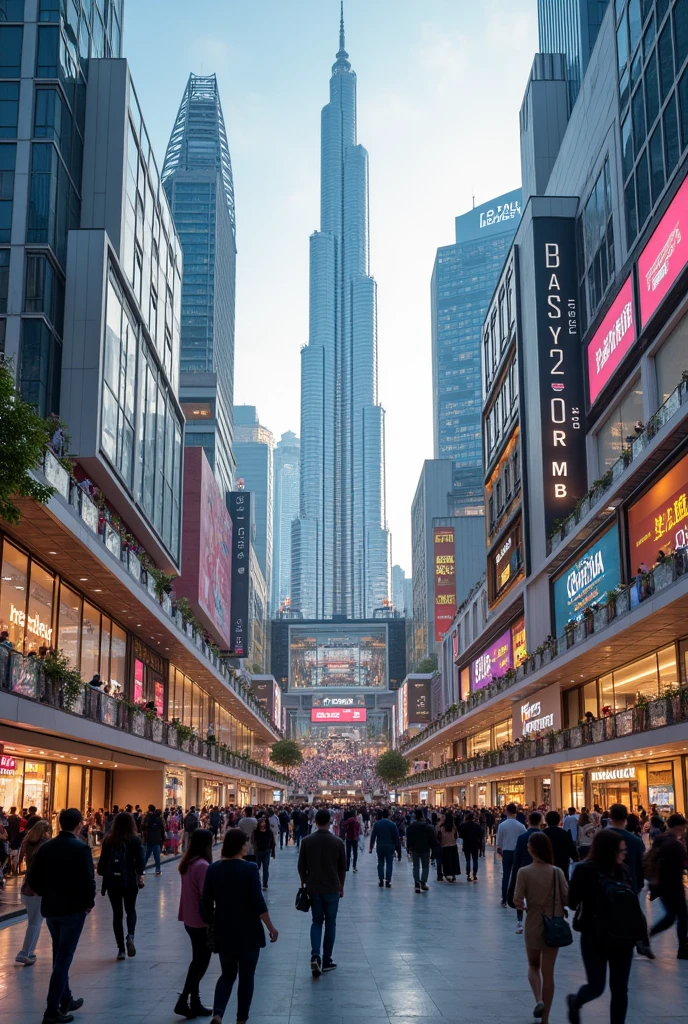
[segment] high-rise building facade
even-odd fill
[[[164,159],[162,179],[182,246],[184,262],[181,304],[181,384],[180,397],[186,420],[185,446],[202,446],[223,494],[233,488],[233,406],[236,255],[234,192],[230,155],[216,76],[190,75]]]
[[[253,545],[263,579],[268,600],[272,575],[273,537],[273,466],[274,438],[272,432],[260,424],[255,406],[237,405],[234,409],[234,448],[237,482],[242,479],[245,489],[252,492],[253,500],[255,535]],[[267,617],[267,606],[264,613]]]
[[[310,310],[309,343],[302,349],[300,515],[293,528],[292,558],[293,562],[292,602],[306,617],[329,618],[334,614],[363,619],[390,599],[390,544],[386,521],[384,459],[384,412],[378,400],[376,285],[369,268],[368,153],[356,140],[356,78],[346,52],[342,17],[339,47],[330,82],[330,102],[323,108],[321,126],[321,227],[310,238]]]
[[[298,516],[299,506],[300,452],[299,438],[291,431],[284,432],[274,451],[273,514],[273,544],[271,597],[272,615],[275,616],[286,601],[291,601],[291,535],[292,523]]]
[[[481,384],[481,329],[489,302],[521,215],[521,192],[520,188],[488,202],[456,218],[456,242],[438,249],[431,284],[434,458],[453,460],[453,493],[448,514],[480,514],[483,509],[483,458],[481,438],[482,389]]]
[[[566,72],[568,88],[569,110],[573,107],[607,8],[608,0],[538,0],[538,27],[540,52],[549,54],[560,53],[566,56]]]

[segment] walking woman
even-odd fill
[[[277,941],[278,933],[271,921],[261,890],[259,873],[255,864],[244,860],[249,838],[247,833],[233,827],[227,831],[224,837],[220,861],[214,863],[207,869],[200,911],[205,924],[213,924],[213,947],[219,954],[222,973],[217,982],[214,998],[212,1024],[221,1023],[235,980],[239,978],[237,997],[237,1024],[244,1024],[248,1019],[254,988],[254,977],[261,949],[266,945],[263,924],[267,927],[271,942]]]
[[[594,811],[589,814],[583,810],[579,816],[577,835],[577,843],[579,858],[581,861],[587,858],[594,838],[601,827],[600,821],[601,817],[599,813]]]
[[[211,953],[208,943],[208,929],[199,911],[208,866],[212,863],[212,851],[214,836],[212,830],[198,829],[191,836],[189,847],[180,862],[178,870],[181,876],[181,889],[178,920],[182,921],[191,942],[192,956],[183,990],[174,1008],[176,1014],[190,1019],[200,1016],[210,1016],[212,1012],[201,1004],[199,987],[209,965]]]
[[[26,865],[26,873],[21,890],[21,901],[27,912],[27,926],[22,947],[16,958],[16,962],[29,966],[35,964],[37,958],[35,952],[43,920],[41,913],[41,897],[34,893],[26,881],[35,854],[41,845],[51,838],[52,830],[49,821],[39,820],[27,833],[22,844],[20,857],[25,859]]]
[[[528,967],[528,980],[536,1000],[533,1016],[548,1024],[554,993],[554,968],[559,948],[546,945],[544,938],[544,915],[563,917],[568,895],[568,887],[566,877],[560,868],[554,866],[551,842],[545,834],[536,832],[531,835],[528,844],[528,851],[533,859],[532,863],[519,869],[513,899],[517,910],[526,910],[524,935]]]
[[[572,1024],[580,1024],[580,1007],[602,995],[605,988],[608,964],[611,996],[610,1015],[611,1024],[625,1024],[628,1003],[628,984],[635,944],[644,938],[644,919],[624,861],[627,849],[624,834],[613,829],[602,829],[594,837],[588,858],[574,869],[569,886],[568,905],[577,912],[574,927],[581,932],[581,950],[587,981],[576,993],[567,995],[568,1021]]]
[[[442,824],[438,826],[438,835],[441,851],[442,868],[443,874],[447,882],[454,883],[457,875],[461,874],[458,846],[458,832],[452,811],[448,811],[445,815]]]
[[[253,846],[259,871],[262,867],[263,892],[268,889],[270,859],[275,856],[276,845],[274,833],[270,826],[268,817],[265,813],[258,820],[256,828],[253,833]]]
[[[118,950],[117,961],[137,955],[134,940],[137,917],[136,904],[139,889],[143,887],[144,858],[141,841],[137,833],[133,816],[127,812],[118,812],[115,816],[110,829],[103,842],[96,873],[103,878],[101,893],[108,896],[113,910],[113,928]],[[125,938],[123,927],[123,915],[126,914],[127,933]]]

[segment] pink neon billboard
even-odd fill
[[[637,334],[634,320],[632,290],[632,280],[630,275],[622,286],[613,303],[587,347],[587,358],[590,404],[593,404],[636,340]]]
[[[643,250],[638,260],[638,270],[641,322],[643,327],[659,306],[688,261],[688,178],[686,178]]]

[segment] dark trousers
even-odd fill
[[[502,871],[501,894],[502,902],[506,902],[510,878],[514,857],[514,851],[503,850],[502,855]]]
[[[336,922],[340,898],[339,892],[322,894],[310,892],[312,919],[310,934],[312,956],[319,956],[322,942],[322,954],[324,963],[331,960],[336,934]],[[246,1019],[238,1016],[238,1020]],[[323,937],[323,923],[324,925],[324,940]]]
[[[650,934],[655,935],[670,928],[676,921],[678,942],[680,946],[688,945],[688,913],[684,891],[682,887],[673,891],[660,891],[659,896],[666,911],[665,916],[654,924]]]
[[[144,871],[147,867],[151,854],[153,855],[156,872],[161,872],[161,866],[160,858],[161,854],[161,844],[152,844],[148,843],[145,848],[145,858]]]
[[[72,999],[69,983],[69,971],[86,918],[86,912],[72,914],[46,918],[46,924],[52,939],[52,968],[47,997],[47,1014],[56,1014],[60,1008],[60,1004],[67,1003]]]
[[[472,871],[474,875],[477,876],[479,851],[478,849],[470,850],[466,850],[464,847],[464,852],[466,864],[466,870],[469,875],[471,872],[471,860],[473,865]]]
[[[213,1013],[222,1017],[232,992],[233,986],[238,974],[239,980],[237,994],[237,1021],[244,1021],[248,1019],[254,988],[254,977],[261,949],[254,949],[240,952],[225,950],[220,950],[219,955],[222,973],[216,984],[213,1006]]]
[[[609,980],[611,996],[610,1015],[610,1024],[625,1024],[628,1002],[628,983],[633,956],[633,946],[607,947],[600,944],[594,936],[585,933],[581,934],[581,952],[587,979],[587,983],[580,988],[575,999],[578,1007],[599,997],[603,994],[606,982],[607,964],[609,964]]]
[[[350,868],[352,855],[353,853],[353,867],[357,868],[358,848],[358,840],[352,840],[346,839],[345,842],[347,866],[347,871]]]
[[[284,829],[280,828],[280,849],[282,849],[285,844],[288,846],[289,837],[289,833],[288,828]]]
[[[182,993],[183,999],[189,996],[193,999],[199,999],[199,985],[207,970],[212,955],[207,940],[207,927],[195,928],[184,926],[191,941],[192,951],[192,959],[188,969],[186,979]]]
[[[138,894],[138,887],[129,887],[120,889],[108,889],[107,893],[112,907],[113,915],[113,928],[118,948],[121,952],[125,947],[123,924],[123,915],[126,914],[127,935],[134,937],[137,919],[135,906]]]
[[[379,880],[391,881],[393,872],[393,865],[395,850],[393,846],[381,846],[377,844],[377,867]]]
[[[269,870],[271,854],[271,849],[261,851],[256,852],[256,862],[260,871],[262,867],[262,883],[264,887],[268,887]]]
[[[429,872],[430,850],[421,852],[412,851],[413,871],[413,877],[415,885],[422,884],[426,884],[428,879]]]

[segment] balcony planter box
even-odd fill
[[[630,735],[633,733],[633,726],[634,712],[632,708],[631,710],[619,713],[615,717],[615,723],[616,737]]]
[[[138,711],[132,711],[130,722],[132,734],[141,737],[145,736],[145,726],[146,722],[144,714]]]
[[[565,745],[566,735],[562,732],[555,736],[554,741],[554,752],[558,753],[562,752],[566,749]]]
[[[44,474],[49,484],[67,501],[69,501],[70,481],[70,476],[66,469],[62,466],[57,458],[50,451],[46,451],[45,455],[43,468]]]
[[[584,641],[587,636],[587,625],[584,619],[576,624],[573,631],[573,642],[578,643]]]
[[[577,726],[569,729],[569,744],[570,748],[576,748],[583,745],[583,731],[581,726]]]
[[[151,722],[151,737],[153,741],[160,743],[163,739],[163,724],[161,719],[157,718]]]
[[[169,725],[167,731],[167,744],[170,748],[177,749],[178,747],[178,736],[175,726]]]
[[[673,558],[667,558],[664,562],[656,566],[653,572],[654,584],[655,591],[662,589],[671,585],[674,581],[673,570]]]
[[[82,490],[81,494],[80,511],[81,519],[96,535],[98,531],[99,515],[97,507],[86,494]]]
[[[670,711],[669,702],[665,699],[660,699],[651,703],[646,710],[646,721],[650,728],[655,728],[664,726],[670,723]]]
[[[591,501],[590,497],[586,497],[581,503],[578,516],[580,522],[587,514],[590,510],[591,505]]]
[[[189,753],[190,749],[191,740],[187,737],[180,742],[179,748],[183,751]]]
[[[165,593],[162,599],[162,607],[164,611],[168,616],[172,617],[172,603],[169,594]]]
[[[550,545],[552,550],[561,543],[562,538],[562,534],[561,529],[557,529],[552,535]]]
[[[626,468],[626,464],[623,458],[620,458],[613,464],[612,469],[612,479],[615,480],[622,475]]]
[[[127,549],[127,565],[129,573],[136,581],[140,582],[142,572],[140,560],[131,549]]]
[[[149,594],[153,600],[157,602],[158,600],[157,593],[156,595],[155,581],[153,577],[150,573],[146,573],[146,587]]]
[[[115,558],[120,559],[121,557],[121,539],[119,534],[107,521],[104,525],[103,534],[103,540],[106,548],[112,553]]]
[[[564,634],[565,648],[567,650],[573,646],[575,642],[575,627],[566,629]]]
[[[184,631],[189,639],[193,639],[194,633],[192,624],[189,622],[187,622],[184,627]]]
[[[630,610],[630,590],[627,588],[617,595],[615,603],[615,612],[617,618]]]
[[[605,737],[604,734],[605,720],[603,719],[591,723],[591,742],[596,743],[603,741]]]
[[[597,633],[606,628],[610,619],[610,613],[614,605],[605,605],[593,613],[593,632]]]

